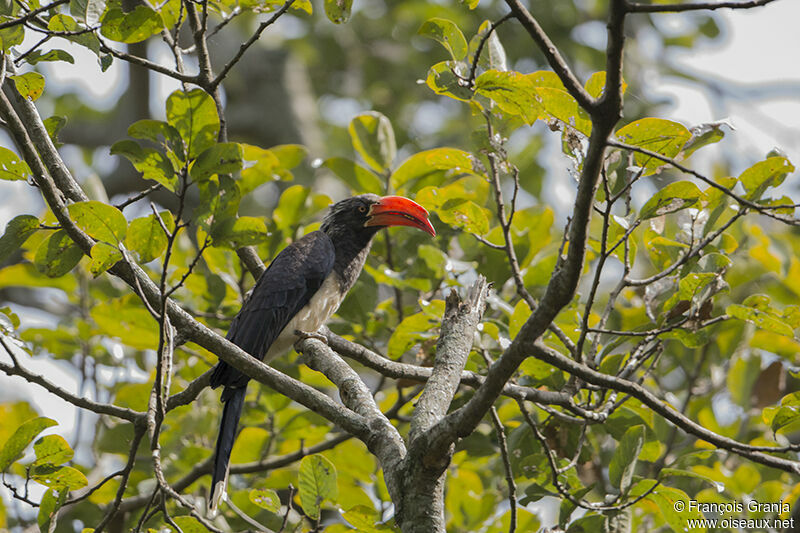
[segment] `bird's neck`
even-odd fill
[[[372,243],[372,239],[375,234],[374,230],[369,232],[349,233],[337,233],[329,234],[333,243],[336,255],[333,269],[339,276],[341,280],[343,292],[347,292],[355,283],[364,265]]]

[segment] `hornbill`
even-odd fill
[[[399,196],[380,197],[372,193],[344,199],[333,205],[323,221],[320,229],[304,236],[283,249],[260,277],[251,294],[232,322],[226,338],[254,357],[267,362],[287,352],[298,338],[316,331],[336,310],[360,274],[375,235],[381,228],[392,226],[412,226],[436,236],[425,208],[410,200]],[[224,387],[221,397],[224,406],[215,450],[209,510],[214,515],[225,492],[231,453],[250,377],[220,360],[213,370],[210,380],[211,388]]]

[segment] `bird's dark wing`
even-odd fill
[[[301,238],[281,251],[261,276],[247,301],[232,322],[226,338],[256,358],[262,359],[271,345],[294,315],[306,305],[333,269],[335,254],[332,242],[325,232],[315,231]],[[210,383],[213,389],[223,384],[227,387],[243,387],[249,378],[220,360],[214,370]]]

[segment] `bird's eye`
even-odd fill
[[[361,213],[365,213],[367,210],[366,206],[362,205],[358,208]]]

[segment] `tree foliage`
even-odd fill
[[[518,2],[406,2],[355,6],[349,1],[149,1],[57,0],[42,7],[36,0],[5,5],[0,16],[3,67],[0,116],[12,142],[0,149],[0,179],[33,184],[47,205],[39,212],[21,205],[0,239],[0,289],[10,305],[0,308],[3,380],[26,380],[33,394],[54,394],[82,411],[90,445],[61,429],[60,413],[38,413],[27,400],[1,404],[0,468],[7,497],[0,508],[0,526],[18,529],[36,521],[41,530],[310,531],[532,531],[556,525],[567,531],[686,530],[701,511],[675,503],[783,502],[779,509],[749,509],[742,518],[786,518],[797,497],[799,394],[792,390],[800,324],[800,244],[790,186],[795,166],[778,151],[733,176],[723,159],[709,175],[694,169],[706,146],[726,140],[721,124],[681,124],[626,96],[644,76],[632,34],[666,12],[682,12],[693,28],[680,39],[661,36],[663,46],[689,46],[718,32],[708,9],[758,7],[772,1],[707,3],[563,2],[531,12]],[[392,230],[378,236],[363,274],[326,330],[328,346],[311,338],[269,367],[251,359],[222,337],[267,260],[287,244],[316,228],[327,205],[347,192],[408,195],[431,211],[438,237]],[[79,46],[96,55],[98,76],[119,62],[178,83],[154,113],[126,123],[127,137],[105,139],[102,157],[116,156],[143,178],[129,196],[108,199],[101,179],[79,176],[81,165],[103,167],[92,146],[81,147],[84,161],[71,160],[57,138],[66,121],[85,118],[86,107],[51,89],[46,62],[72,64]],[[310,86],[320,96],[322,153],[291,140],[271,147],[237,134],[224,93],[258,39],[286,30],[280,44],[308,67]],[[206,384],[218,357],[254,377],[232,458],[229,501],[217,518],[204,514],[220,402]],[[571,27],[602,19],[609,30],[602,50],[566,37]],[[77,391],[29,368],[35,359],[64,363],[80,377]],[[546,204],[544,188],[558,181],[573,192],[574,205],[568,214]],[[545,140],[554,138],[568,169],[544,178]],[[160,41],[172,57],[136,53],[135,43]],[[211,46],[216,36],[242,40],[228,56]],[[271,103],[252,93],[251,111],[269,119]],[[358,103],[346,122],[328,108]],[[46,325],[29,314],[32,305],[48,314]],[[544,522],[547,508],[558,508],[557,524]]]

